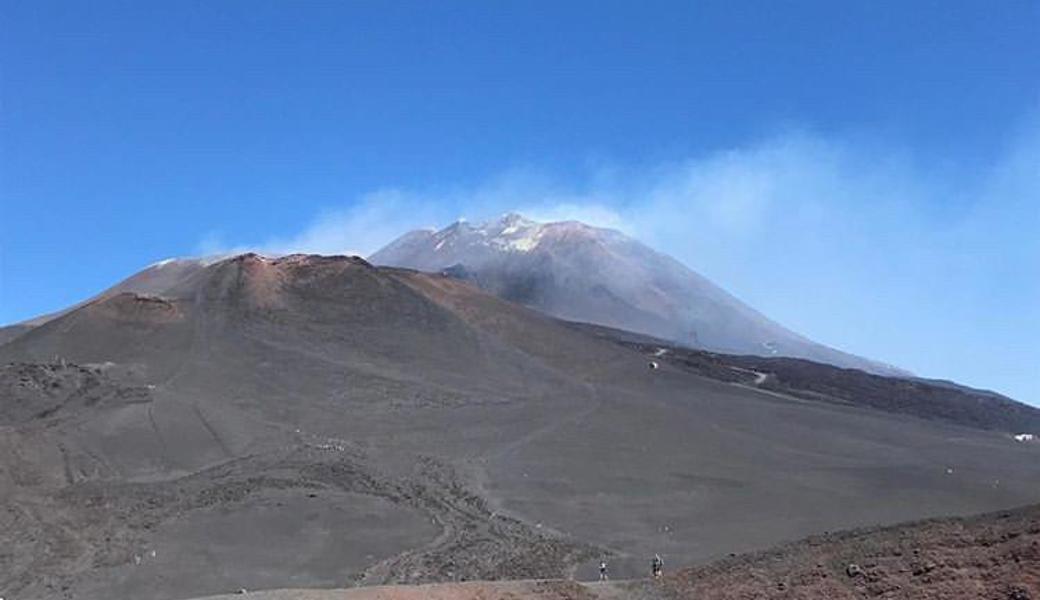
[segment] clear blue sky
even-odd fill
[[[1000,390],[1040,404],[1040,329],[1038,181],[1040,85],[1040,5],[1037,1],[549,2],[66,2],[0,0],[0,323],[16,321],[72,304],[164,256],[197,254],[201,249],[306,239],[332,213],[349,232],[359,210],[381,222],[364,230],[385,235],[414,221],[532,206],[546,214],[597,214],[680,258],[774,318],[821,341],[917,370]],[[381,190],[400,194],[395,210],[371,215]],[[379,240],[367,238],[355,246],[369,251]]]

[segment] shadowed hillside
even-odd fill
[[[1013,433],[1040,432],[1040,409],[1016,401],[996,393],[953,384],[949,382],[906,377],[883,377],[855,369],[847,369],[800,359],[719,354],[676,346],[664,341],[619,330],[581,323],[569,323],[573,327],[640,352],[650,360],[673,364],[698,375],[722,381],[742,384],[803,399],[865,407],[932,420],[942,420],[968,427]]]

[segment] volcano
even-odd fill
[[[836,395],[845,370],[829,367],[828,388],[792,390],[801,381],[764,363],[703,359],[646,340],[634,345],[499,298],[457,276],[377,266],[357,257],[297,255],[276,258],[247,254],[210,261],[175,261],[154,266],[88,301],[25,329],[0,348],[0,596],[22,598],[181,598],[263,588],[553,577],[593,578],[599,560],[608,556],[616,578],[643,575],[648,557],[658,552],[672,565],[685,565],[829,530],[1008,508],[1040,497],[1040,445],[1016,442],[1008,429],[1027,421],[990,418],[987,430],[953,418],[934,419],[859,399],[879,383],[868,379],[848,395]]]
[[[373,263],[449,274],[469,281],[498,296],[563,319],[593,323],[655,336],[696,348],[735,354],[796,357],[887,375],[906,375],[892,366],[845,353],[810,340],[779,325],[681,263],[617,231],[594,227],[575,221],[538,223],[511,212],[496,221],[475,225],[460,221],[440,230],[416,230],[404,235],[369,257]]]

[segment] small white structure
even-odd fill
[[[651,370],[655,370],[659,368],[659,364],[655,361],[650,361],[648,366]]]
[[[1035,435],[1031,433],[1020,433],[1013,436],[1016,441],[1021,442],[1031,442],[1035,441]]]

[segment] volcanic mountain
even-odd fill
[[[807,368],[704,357],[675,348],[630,344],[501,299],[455,277],[371,265],[360,258],[297,255],[275,258],[247,254],[214,261],[176,261],[159,264],[78,306],[27,329],[0,347],[0,596],[19,598],[141,598],[161,600],[276,587],[340,587],[360,584],[552,577],[594,578],[596,563],[607,556],[618,579],[641,575],[654,552],[676,567],[829,530],[1012,507],[1040,498],[1040,445],[1011,437],[1037,413],[1017,404],[1018,417],[983,421],[926,418],[862,399],[882,384],[866,379],[840,396],[844,370],[829,367],[827,386],[804,389]],[[1007,407],[981,394],[971,402]]]
[[[777,324],[679,262],[615,230],[592,227],[576,221],[537,223],[512,212],[495,221],[475,226],[461,220],[441,230],[420,230],[409,232],[368,257],[375,264],[446,273],[467,280],[500,297],[567,320],[588,322],[647,334],[698,348],[734,354],[798,357],[887,375],[906,374],[893,367],[842,352],[812,341]]]

